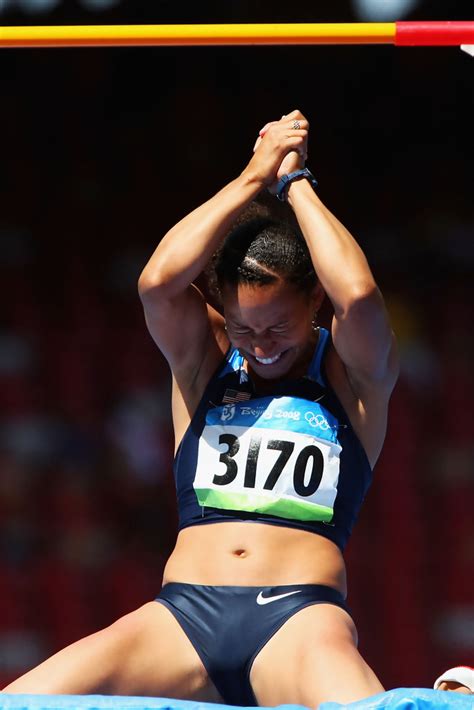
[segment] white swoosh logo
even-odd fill
[[[262,592],[259,593],[256,600],[258,605],[264,605],[278,600],[301,592],[303,590],[296,590],[290,592],[272,596],[268,597],[263,596]]]

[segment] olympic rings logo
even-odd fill
[[[305,419],[309,424],[311,426],[315,428],[319,428],[325,431],[329,430],[330,426],[328,422],[325,417],[321,414],[315,414],[311,411],[307,411],[305,415]]]

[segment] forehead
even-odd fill
[[[230,320],[257,328],[291,320],[301,311],[305,311],[308,305],[309,297],[283,282],[264,286],[257,286],[241,285],[233,287],[227,286],[222,293],[222,299],[225,317]]]

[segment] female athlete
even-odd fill
[[[140,277],[139,288],[149,331],[169,362],[173,377],[172,404],[176,443],[175,470],[180,521],[177,544],[166,566],[160,596],[107,628],[64,649],[7,687],[6,692],[36,693],[149,695],[266,706],[293,703],[314,707],[325,701],[348,703],[383,691],[382,685],[357,651],[357,632],[345,603],[346,579],[342,553],[365,494],[385,437],[388,401],[398,373],[396,349],[384,303],[362,251],[350,234],[318,198],[313,177],[305,168],[309,123],[297,110],[262,128],[249,164],[238,177],[172,228],[159,244]],[[301,233],[264,216],[233,227],[257,195],[266,188],[288,202]],[[224,315],[213,308],[193,284],[215,253],[214,272]],[[316,317],[325,292],[335,308],[330,334],[316,325]]]

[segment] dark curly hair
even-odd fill
[[[212,293],[220,299],[222,288],[226,285],[235,286],[241,284],[260,286],[271,284],[281,280],[303,292],[311,290],[317,283],[317,278],[306,243],[297,226],[293,226],[286,220],[275,219],[263,205],[253,202],[235,224],[214,255],[206,272],[209,287]]]

